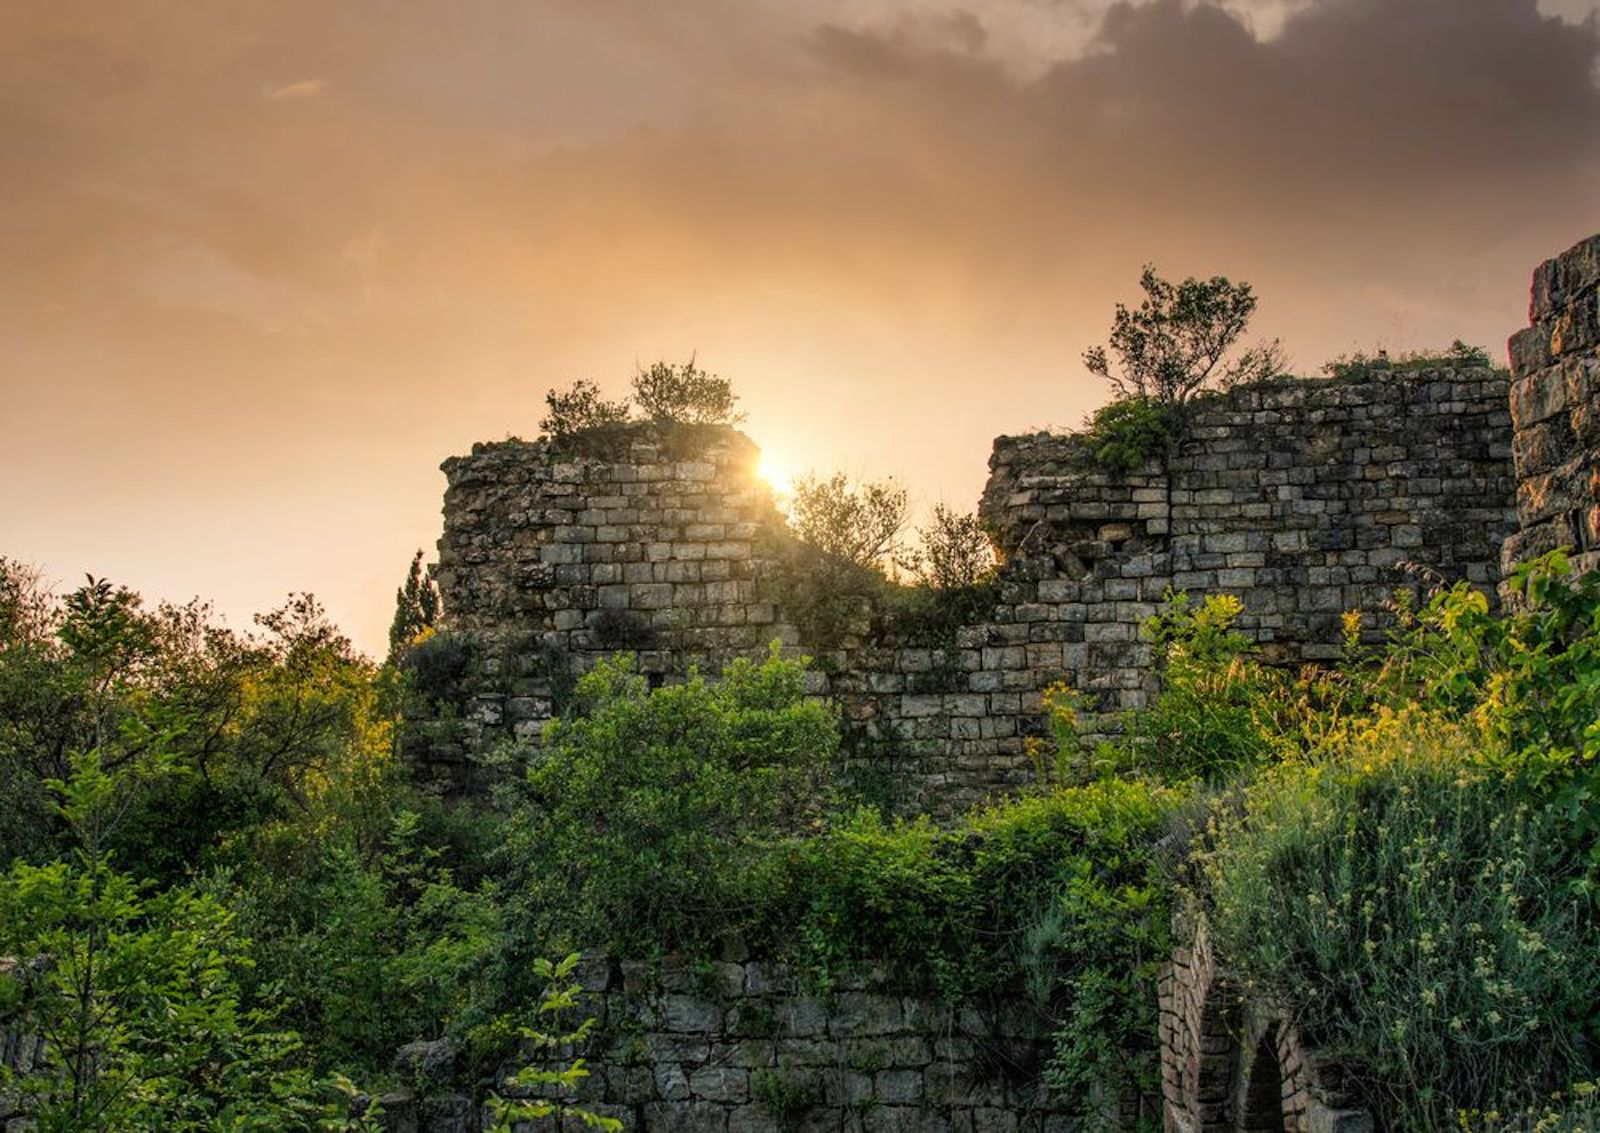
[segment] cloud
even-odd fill
[[[296,101],[319,97],[329,89],[330,84],[325,79],[304,79],[271,89],[264,96],[271,101]]]

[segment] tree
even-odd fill
[[[583,431],[625,423],[631,414],[628,400],[608,401],[602,398],[599,388],[592,382],[579,379],[564,393],[551,388],[545,395],[547,414],[540,422],[540,429],[553,440],[561,441]]]
[[[722,924],[733,905],[729,891],[771,841],[797,831],[816,817],[838,736],[831,709],[805,697],[803,666],[779,657],[775,648],[763,662],[735,659],[714,683],[692,673],[686,682],[652,689],[626,653],[600,663],[578,681],[576,714],[550,722],[539,754],[521,782],[523,803],[509,823],[503,845],[520,878],[510,884],[523,896],[533,939],[567,945],[582,941],[625,950],[672,949],[693,945]]]
[[[377,670],[332,627],[310,595],[295,596],[282,608],[257,618],[259,632],[242,636],[212,622],[209,608],[198,602],[147,609],[134,592],[94,578],[59,602],[30,583],[26,571],[0,563],[0,799],[0,860],[14,855],[44,861],[65,831],[44,784],[69,777],[74,753],[93,750],[105,768],[138,785],[110,845],[122,869],[142,878],[169,879],[184,876],[234,833],[274,816],[325,808],[330,789],[367,788],[383,774],[389,758],[389,723],[378,695]]]
[[[896,550],[907,521],[908,503],[907,492],[890,481],[853,483],[844,473],[837,473],[825,480],[809,474],[794,483],[789,522],[798,539],[826,553],[862,567],[877,568]]]
[[[1218,275],[1204,282],[1191,277],[1175,284],[1158,276],[1152,264],[1144,267],[1140,281],[1146,296],[1136,311],[1118,303],[1108,345],[1089,348],[1082,357],[1089,371],[1110,382],[1122,398],[1147,398],[1162,404],[1180,404],[1205,387],[1222,387],[1272,376],[1281,369],[1282,357],[1277,341],[1259,344],[1229,357],[1252,316],[1257,301],[1250,286]]]
[[[939,503],[934,509],[930,523],[918,529],[920,546],[906,557],[905,564],[922,583],[937,590],[950,590],[977,585],[993,575],[997,565],[994,546],[975,515],[958,513]]]
[[[25,1029],[45,1039],[47,1056],[30,1074],[15,1075],[0,1067],[0,1088],[19,1091],[40,1131],[189,1130],[232,1128],[310,1128],[321,1110],[311,1099],[317,1084],[295,1064],[299,1038],[276,1028],[272,1016],[241,1001],[238,976],[249,963],[247,943],[233,930],[231,914],[213,897],[182,886],[152,896],[145,885],[113,867],[105,842],[127,788],[91,751],[77,759],[71,779],[51,783],[62,799],[60,811],[79,843],[74,859],[37,867],[17,860],[0,878],[0,953],[18,960],[0,971],[0,1001],[9,1004]]]
[[[418,548],[412,561],[405,583],[397,590],[395,614],[389,632],[389,659],[391,663],[421,634],[435,625],[441,612],[441,600],[437,585],[423,571],[423,551]],[[548,419],[543,426],[549,429]]]
[[[696,425],[733,425],[743,420],[744,414],[733,411],[737,400],[729,382],[697,367],[692,356],[687,363],[675,364],[659,361],[639,370],[632,382],[634,401],[649,420],[656,423],[672,423]]]

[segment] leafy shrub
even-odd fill
[[[1153,457],[1166,453],[1179,434],[1180,422],[1174,406],[1151,397],[1126,397],[1109,403],[1096,411],[1085,425],[1084,433],[1096,464],[1114,475],[1123,476],[1142,466]]]
[[[0,955],[22,959],[0,971],[0,996],[28,1032],[44,1038],[50,1054],[32,1074],[16,1075],[0,1067],[0,1087],[26,1096],[41,1131],[237,1129],[246,1120],[277,1128],[309,1128],[319,1113],[316,1082],[296,1064],[299,1038],[282,1029],[270,1011],[248,1004],[240,990],[240,976],[249,963],[245,942],[220,902],[184,886],[152,894],[146,884],[114,868],[101,836],[114,817],[121,788],[92,752],[78,760],[72,780],[54,784],[62,798],[62,812],[79,844],[75,859],[36,867],[17,860],[0,879]]]
[[[692,425],[735,425],[744,418],[734,408],[738,400],[728,381],[700,369],[692,357],[687,363],[673,364],[660,361],[638,371],[632,383],[634,401],[647,419],[653,422]]]
[[[1043,767],[1044,740],[1033,743],[1043,777],[1066,781],[1111,770],[1132,771],[1170,781],[1198,778],[1215,784],[1264,762],[1315,749],[1343,718],[1345,690],[1336,675],[1309,668],[1294,676],[1259,662],[1250,639],[1232,628],[1243,607],[1237,597],[1211,594],[1195,605],[1186,594],[1169,591],[1161,609],[1144,623],[1143,634],[1157,647],[1163,684],[1148,707],[1120,714],[1113,722],[1116,738],[1092,746],[1083,739],[1084,730],[1105,728],[1105,718],[1086,714],[1087,700],[1063,681],[1046,689],[1045,698],[1055,749],[1053,767]]]
[[[399,657],[399,669],[407,681],[409,690],[421,698],[430,709],[461,704],[465,696],[465,681],[471,671],[474,658],[473,642],[457,634],[446,631],[429,633],[417,640]]]
[[[919,545],[905,557],[904,564],[922,584],[936,590],[945,591],[977,586],[992,577],[998,566],[994,545],[975,515],[957,513],[938,503],[927,526],[918,529]]]
[[[545,983],[535,1014],[539,1026],[523,1025],[517,1030],[531,1061],[505,1080],[504,1085],[520,1094],[511,1101],[494,1092],[488,1101],[493,1133],[510,1133],[530,1122],[551,1122],[561,1129],[579,1127],[617,1133],[624,1129],[621,1122],[551,1096],[568,1097],[589,1074],[583,1058],[567,1059],[565,1052],[582,1046],[594,1028],[597,1019],[590,1017],[574,1023],[583,987],[572,975],[580,958],[575,952],[556,963],[542,957],[534,961],[534,974]]]
[[[1600,989],[1600,955],[1589,918],[1562,890],[1574,870],[1565,831],[1555,812],[1509,799],[1505,781],[1493,768],[1494,744],[1475,731],[1419,711],[1383,715],[1334,755],[1313,764],[1284,764],[1247,790],[1243,814],[1224,822],[1208,871],[1214,939],[1220,956],[1259,993],[1294,1006],[1312,1043],[1341,1062],[1361,1096],[1391,1128],[1442,1129],[1452,1124],[1455,1110],[1527,1104],[1568,1080],[1583,1066],[1578,1033]]]
[[[728,897],[743,871],[766,843],[815,820],[839,736],[828,708],[803,698],[803,666],[780,659],[775,650],[762,664],[737,659],[712,683],[695,674],[685,683],[651,690],[626,655],[602,663],[578,681],[576,714],[552,723],[528,772],[508,832],[508,859],[523,888],[534,938],[549,943],[589,942],[633,951],[688,947],[738,922]]]
[[[540,430],[559,445],[580,433],[623,424],[629,419],[630,409],[627,400],[606,401],[595,383],[579,379],[566,391],[548,390],[545,396],[547,414],[539,423]]]
[[[967,1001],[1000,993],[1025,978],[1039,1010],[1062,1021],[1051,1079],[1085,1116],[1105,1116],[1101,1108],[1148,1084],[1155,1070],[1154,968],[1167,951],[1166,853],[1157,848],[1181,793],[1145,784],[1108,780],[1087,786],[1021,798],[975,813],[959,826],[943,831],[926,819],[888,821],[875,811],[860,809],[813,837],[766,858],[748,882],[765,902],[752,930],[824,988],[860,964],[886,964],[893,978],[907,988]]]
[[[1416,615],[1404,614],[1373,681],[1379,696],[1395,707],[1412,700],[1476,720],[1513,754],[1557,768],[1588,764],[1600,755],[1600,572],[1574,577],[1566,552],[1557,551],[1514,568],[1506,582],[1513,602],[1509,610],[1492,614],[1486,595],[1462,582],[1434,596]]]
[[[1446,351],[1422,351],[1405,353],[1391,358],[1384,350],[1373,356],[1360,352],[1333,360],[1323,366],[1324,373],[1339,379],[1352,379],[1365,377],[1380,373],[1412,373],[1437,370],[1493,368],[1488,351],[1481,347],[1469,346],[1457,338]]]
[[[792,488],[788,523],[799,540],[825,554],[861,568],[880,569],[894,554],[907,521],[908,496],[905,490],[889,481],[854,483],[842,472],[823,479],[808,475],[797,480]]]
[[[245,877],[231,876],[234,908],[256,939],[252,951],[259,969],[275,982],[289,1022],[307,1037],[321,1066],[381,1073],[398,1046],[416,1037],[450,1033],[461,1037],[485,1020],[497,1003],[519,992],[495,966],[507,943],[503,901],[493,884],[461,885],[428,837],[417,811],[399,810],[382,844],[365,854],[339,829],[326,839],[309,839],[292,827],[264,833],[256,845],[264,866]]]
[[[1237,597],[1212,594],[1193,606],[1186,594],[1168,593],[1162,610],[1146,622],[1143,633],[1158,647],[1162,660],[1162,688],[1148,709],[1128,714],[1117,761],[1172,778],[1200,777],[1213,780],[1260,761],[1283,740],[1271,705],[1283,690],[1284,676],[1254,660],[1251,640],[1231,628],[1243,608]]]

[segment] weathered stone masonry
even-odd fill
[[[842,981],[825,995],[809,990],[797,972],[755,960],[709,963],[619,961],[596,955],[587,957],[574,974],[584,988],[577,1012],[599,1025],[585,1045],[588,1073],[571,1098],[591,1111],[623,1120],[625,1129],[657,1133],[1068,1133],[1074,1126],[1039,1081],[1051,1048],[1049,1020],[1022,1004],[983,1008],[903,995],[875,972]],[[423,1098],[400,1092],[384,1098],[386,1126],[393,1132],[464,1133],[480,1126],[470,1097],[429,1093],[423,1082]],[[563,1066],[575,1052],[565,1052],[551,1066]]]
[[[613,963],[588,971],[589,1007],[602,1021],[603,1045],[581,1098],[626,1119],[630,1128],[741,1133],[787,1130],[838,1133],[959,1131],[963,1133],[1045,1133],[1070,1127],[1039,1081],[1051,1045],[1048,1020],[1019,1004],[994,1012],[901,995],[871,973],[844,983],[826,997],[806,992],[797,975],[779,966],[752,961],[698,966]]]
[[[1508,566],[1563,545],[1576,550],[1580,569],[1600,568],[1600,237],[1596,235],[1540,266],[1533,277],[1529,327],[1511,338],[1509,345],[1512,370],[1510,405],[1514,425],[1519,533],[1505,543],[1505,561]]]
[[[564,457],[542,442],[489,444],[446,462],[445,526],[437,572],[450,626],[484,647],[487,669],[467,708],[474,726],[535,736],[556,706],[562,681],[620,647],[638,651],[642,671],[664,677],[761,649],[772,640],[819,657],[812,690],[837,696],[859,723],[900,739],[895,771],[906,809],[945,812],[1028,782],[1037,774],[1025,741],[1042,730],[1040,691],[1063,677],[1110,709],[1142,705],[1155,688],[1150,653],[1138,630],[1169,589],[1238,594],[1246,605],[1243,623],[1275,660],[1292,663],[1334,656],[1343,610],[1380,607],[1397,586],[1464,578],[1492,590],[1499,577],[1500,545],[1515,523],[1506,380],[1485,369],[1335,380],[1282,380],[1196,403],[1188,441],[1165,461],[1117,478],[1095,469],[1080,438],[1043,435],[997,439],[981,513],[1007,556],[992,615],[956,629],[948,646],[929,649],[890,639],[857,639],[824,651],[801,639],[773,587],[786,535],[769,493],[754,475],[756,448],[732,430],[706,430],[675,455],[667,439],[643,427],[626,436],[615,457]]]
[[[1303,1045],[1297,1020],[1272,1004],[1250,1001],[1216,964],[1203,922],[1186,945],[1178,947],[1158,976],[1164,1131],[1175,1133],[1373,1133],[1372,1116],[1355,1107],[1341,1088],[1338,1067],[1323,1061]]]

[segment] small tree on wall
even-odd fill
[[[1233,352],[1258,303],[1250,286],[1217,276],[1203,282],[1192,277],[1175,284],[1158,276],[1152,264],[1145,266],[1140,281],[1146,296],[1136,310],[1117,304],[1108,346],[1093,346],[1082,355],[1087,369],[1111,383],[1121,399],[1144,398],[1163,404],[1181,404],[1206,387],[1222,387],[1272,376],[1281,370],[1283,356],[1276,340]]]
[[[579,432],[626,422],[631,414],[628,400],[606,401],[595,383],[579,379],[566,391],[548,390],[545,396],[547,414],[540,422],[540,430],[556,441],[564,440]]]
[[[729,381],[700,369],[692,356],[686,363],[676,364],[659,361],[639,370],[632,382],[634,402],[647,419],[654,422],[699,425],[733,425],[743,420],[744,414],[734,412],[737,399]]]

